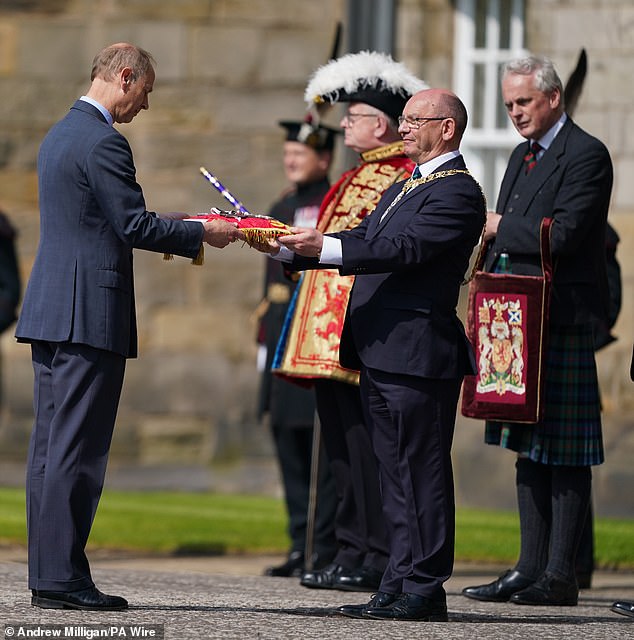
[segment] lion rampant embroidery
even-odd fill
[[[331,293],[328,283],[324,283],[323,287],[326,300],[325,305],[315,312],[315,317],[320,317],[327,314],[332,317],[327,323],[325,328],[316,328],[315,333],[320,337],[326,340],[330,343],[329,350],[337,350],[339,346],[339,337],[341,334],[345,318],[345,314],[347,303],[347,296],[348,286],[344,285],[337,285],[335,294]]]

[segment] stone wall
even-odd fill
[[[28,277],[38,240],[36,153],[44,133],[87,88],[92,57],[103,45],[127,39],[150,50],[158,62],[155,89],[150,98],[151,109],[120,129],[133,146],[139,179],[150,209],[199,211],[227,205],[197,172],[202,164],[217,175],[253,211],[264,211],[284,186],[280,160],[281,129],[276,126],[277,119],[300,117],[304,112],[303,91],[307,77],[329,54],[336,21],[346,17],[345,0],[116,0],[3,0],[0,4],[0,202],[20,230],[19,247],[24,282]],[[207,248],[205,265],[198,268],[179,258],[167,264],[160,255],[138,251],[135,256],[141,358],[129,362],[113,450],[114,463],[202,465],[247,454],[271,454],[267,430],[256,423],[254,406],[258,383],[252,314],[260,299],[263,258],[244,247],[232,246],[222,251]],[[607,143],[615,163],[615,185],[610,216],[621,237],[619,256],[623,269],[624,305],[615,333],[620,339],[599,354],[609,465],[599,472],[598,489],[606,495],[622,480],[633,481],[626,470],[634,448],[632,387],[627,378],[634,322],[634,151],[630,106],[634,93],[629,82],[634,43],[634,9],[630,2],[527,0],[528,48],[551,56],[564,76],[572,69],[581,46],[588,50],[590,69],[575,120]],[[433,86],[452,87],[453,2],[449,0],[399,0],[396,56]],[[484,448],[479,427],[462,421],[456,433],[456,474],[460,502],[513,504],[509,457]],[[28,348],[15,343],[9,330],[0,340],[3,369],[0,447],[6,456],[22,457],[31,424],[32,375]],[[485,461],[489,481],[473,482]],[[339,153],[333,177],[342,170],[344,154]],[[333,111],[330,122],[337,124],[338,110]]]
[[[139,178],[150,210],[203,212],[211,206],[231,208],[198,172],[204,164],[254,212],[265,211],[285,185],[281,164],[282,131],[276,120],[300,118],[304,115],[303,91],[308,75],[329,56],[336,21],[342,19],[344,0],[221,0],[146,1],[142,0],[36,0],[0,3],[0,203],[18,227],[21,268],[26,283],[38,241],[36,154],[44,133],[88,87],[92,56],[105,45],[118,41],[131,41],[151,51],[157,62],[157,77],[148,110],[120,129],[132,145]],[[205,266],[198,267],[181,258],[165,263],[161,255],[138,251],[135,256],[140,359],[129,361],[112,457],[150,463],[204,463],[250,450],[270,452],[267,431],[254,423],[258,377],[255,371],[255,327],[252,316],[261,296],[263,256],[247,248],[233,245],[222,251],[207,248]],[[3,414],[0,443],[5,454],[22,455],[31,424],[32,380],[29,348],[15,343],[10,330],[2,337],[3,379]]]

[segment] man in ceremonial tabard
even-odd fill
[[[608,307],[608,283],[606,263],[606,225],[613,180],[613,169],[609,152],[603,143],[580,128],[566,112],[562,82],[551,60],[534,54],[502,65],[501,87],[504,106],[516,130],[526,139],[513,150],[500,189],[496,211],[488,212],[484,239],[489,241],[485,269],[492,270],[502,250],[509,254],[513,274],[533,276],[541,273],[539,231],[543,218],[552,218],[550,241],[554,265],[548,321],[548,336],[543,377],[543,414],[538,422],[530,424],[488,420],[485,425],[485,442],[516,452],[516,482],[520,529],[520,552],[516,565],[491,583],[466,587],[462,594],[473,599],[533,606],[577,606],[579,594],[575,562],[590,503],[593,466],[604,463],[601,411],[595,353],[595,326],[606,322]]]
[[[336,485],[339,502],[335,524],[338,552],[331,564],[320,570],[307,571],[302,575],[301,584],[306,587],[355,591],[376,591],[388,560],[388,542],[382,510],[377,467],[360,400],[357,371],[342,368],[339,362],[339,344],[353,276],[341,276],[336,269],[305,272],[292,312],[292,319],[285,342],[279,345],[274,366],[276,373],[313,382],[323,439]],[[347,112],[340,122],[345,134],[344,144],[359,153],[360,161],[356,167],[346,172],[327,194],[321,206],[317,227],[322,232],[336,232],[356,227],[376,205],[384,191],[394,183],[410,176],[415,164],[404,155],[397,121],[408,98],[426,85],[386,54],[366,51],[341,57],[319,68],[311,77],[305,93],[306,102],[313,105],[341,102],[348,103]]]
[[[315,395],[313,389],[307,389],[272,374],[271,364],[299,274],[289,272],[278,262],[266,257],[264,296],[259,308],[258,342],[263,366],[258,407],[259,416],[267,413],[280,468],[289,522],[288,528],[291,545],[286,562],[265,569],[265,575],[281,577],[298,577],[303,573],[307,554],[313,568],[322,568],[331,562],[336,552],[334,521],[337,504],[336,488],[324,455],[315,472],[316,501],[314,522],[311,530],[308,514],[310,501]],[[283,121],[279,123],[286,131],[283,147],[283,164],[286,177],[291,184],[268,211],[275,219],[288,225],[315,227],[321,203],[330,186],[328,174],[332,161],[337,130],[312,122],[308,116],[304,121]]]

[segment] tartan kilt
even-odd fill
[[[532,424],[487,421],[485,428],[485,442],[515,451],[521,455],[539,463],[551,465],[586,466],[601,464],[604,460],[601,421],[601,407],[591,325],[582,326],[549,327],[549,342],[546,355],[544,389],[544,413],[541,422]]]

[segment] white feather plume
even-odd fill
[[[380,88],[405,97],[410,96],[419,91],[428,88],[426,84],[415,76],[401,63],[395,61],[387,54],[370,51],[363,51],[358,53],[347,54],[320,67],[311,76],[305,91],[304,98],[309,105],[323,101],[336,102],[342,92],[347,93],[353,93],[359,90],[370,88]]]

